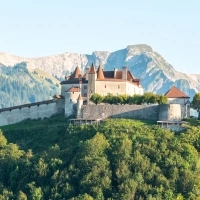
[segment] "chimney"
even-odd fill
[[[114,68],[114,78],[116,78],[116,72],[119,70],[116,68]]]
[[[122,67],[122,78],[123,80],[127,80],[127,71],[128,73],[127,67]]]
[[[88,80],[88,75],[90,68],[88,66],[86,69],[86,80]]]

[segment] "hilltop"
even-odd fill
[[[67,52],[62,54],[37,58],[28,58],[11,55],[4,53],[0,53],[0,70],[3,75],[7,72],[1,70],[3,65],[4,69],[6,67],[11,68],[17,64],[21,63],[25,63],[28,70],[34,71],[37,69],[39,69],[46,73],[50,75],[49,79],[54,80],[55,78],[60,81],[64,79],[65,75],[70,75],[78,65],[84,73],[86,67],[90,67],[93,62],[96,66],[101,65],[104,70],[113,70],[115,66],[120,70],[123,66],[127,66],[134,76],[141,79],[143,81],[141,83],[145,90],[146,91],[162,94],[169,90],[172,85],[176,86],[182,91],[188,95],[188,96],[193,97],[196,92],[200,91],[200,85],[199,78],[200,74],[186,74],[176,71],[173,66],[168,63],[160,54],[153,50],[150,46],[143,44],[140,45],[130,45],[123,49],[112,52],[104,51],[94,51],[91,55],[86,54],[82,54],[72,53]],[[2,99],[4,107],[8,106],[6,102],[5,98]],[[21,91],[16,90],[16,96]],[[45,86],[47,90],[49,90],[49,86]],[[27,89],[23,91],[27,93]],[[50,97],[50,92],[47,92],[49,95]],[[9,95],[8,93],[3,95]],[[14,101],[12,103],[16,105]]]
[[[73,200],[90,199],[120,199],[124,200],[135,199],[196,199],[200,193],[199,183],[200,179],[199,172],[199,141],[200,127],[188,127],[187,132],[175,133],[159,128],[150,121],[143,121],[123,119],[109,119],[103,122],[98,126],[86,125],[76,126],[72,126],[68,123],[67,119],[61,116],[55,116],[48,119],[40,120],[27,120],[18,124],[2,127],[4,135],[0,134],[0,186],[0,198],[15,199],[69,199]]]

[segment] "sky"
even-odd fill
[[[145,44],[149,45],[177,70],[186,73],[193,73],[200,74],[199,54],[200,54],[200,0],[107,0],[24,0],[0,0],[0,52],[4,52],[15,55],[27,57],[39,57],[60,54],[65,52],[90,54],[94,51],[114,51],[125,48],[129,45],[140,44]]]

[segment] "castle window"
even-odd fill
[[[118,89],[120,89],[120,85],[118,85]]]
[[[72,102],[72,99],[70,99],[70,102]]]
[[[87,93],[84,93],[84,97],[87,97]]]
[[[84,85],[84,89],[87,89],[87,85]]]

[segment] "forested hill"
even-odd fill
[[[18,64],[13,67],[11,67],[0,65],[0,108],[10,107],[19,105],[23,104],[52,99],[52,96],[56,94],[60,94],[60,86],[59,81],[50,75],[45,72],[41,70],[37,69],[32,70],[27,68],[27,64],[23,62]]]
[[[51,199],[58,200],[62,199],[79,200],[90,200],[94,199],[105,200],[109,200],[114,199],[119,200],[173,200],[171,199],[180,200],[187,199],[194,200],[200,196],[199,151],[200,153],[200,126],[194,127],[189,127],[186,132],[176,134],[158,127],[147,122],[123,119],[114,119],[103,122],[98,126],[72,126],[66,123],[66,119],[60,116],[55,116],[51,118],[43,120],[28,120],[18,124],[2,127],[2,132],[0,136],[0,199],[28,199],[47,200]]]

